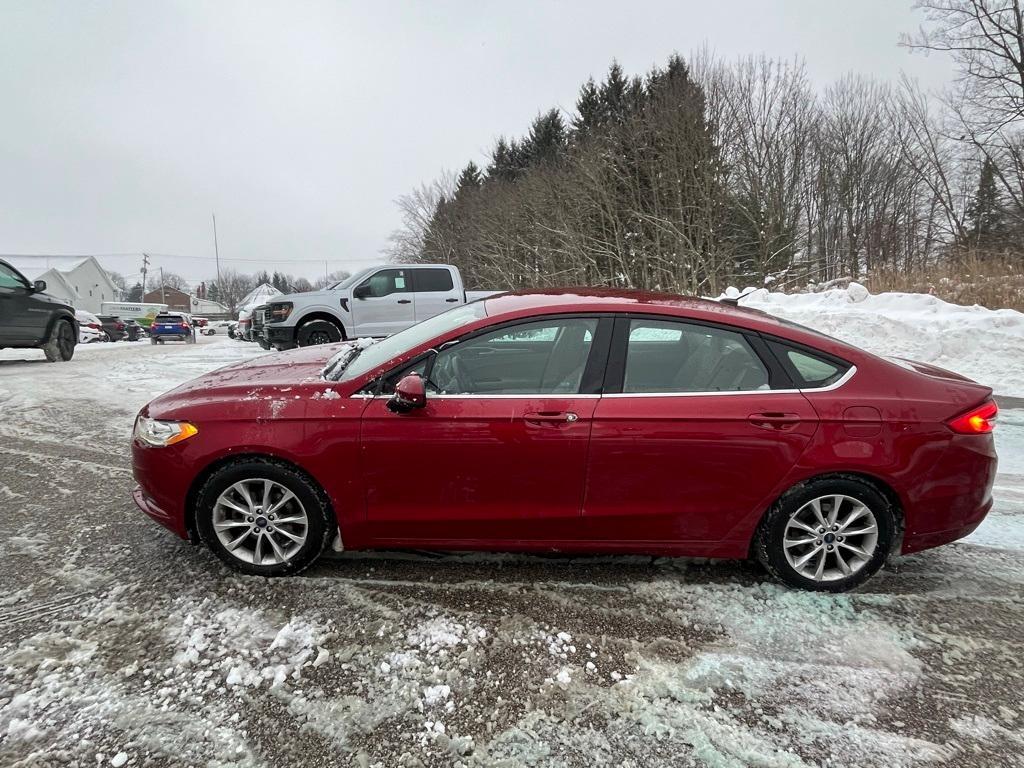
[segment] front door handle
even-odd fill
[[[767,429],[782,430],[788,430],[797,426],[801,420],[799,414],[779,412],[762,412],[751,414],[748,418],[749,422],[755,426]]]
[[[455,303],[459,301],[459,299],[457,298],[447,298],[449,299],[445,299],[446,303]]]
[[[412,300],[405,299],[401,299],[396,302],[399,304],[410,304]]]
[[[524,420],[531,423],[571,423],[576,422],[579,418],[578,414],[571,412],[544,411],[542,412],[529,412],[524,414]]]

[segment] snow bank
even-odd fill
[[[870,294],[864,286],[852,282],[848,288],[805,294],[783,294],[760,289],[747,293],[741,304],[805,325],[877,354],[907,358],[934,364],[957,372],[990,386],[1000,395],[1024,396],[1024,314],[1008,309],[991,310],[984,307],[954,305],[927,294],[895,293]],[[731,287],[724,295],[732,298],[741,294]]]

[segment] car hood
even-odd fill
[[[183,418],[182,413],[193,413],[197,408],[216,407],[218,417],[228,418],[249,416],[247,404],[254,401],[277,400],[304,400],[304,394],[309,395],[329,384],[323,380],[321,373],[328,359],[349,342],[328,344],[263,355],[253,360],[226,366],[191,380],[154,399],[147,407],[149,415],[155,418]]]
[[[275,296],[266,304],[292,301],[291,302],[301,301],[303,303],[309,303],[319,299],[325,300],[332,299],[337,295],[337,291],[325,290],[286,294]]]

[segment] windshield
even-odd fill
[[[332,380],[341,381],[348,381],[362,375],[435,337],[456,329],[486,316],[484,301],[479,301],[461,306],[421,322],[365,348],[344,367],[332,376]],[[327,363],[325,370],[329,370],[342,359],[351,355],[351,348],[346,346]]]
[[[378,267],[371,267],[359,271],[352,275],[328,287],[328,290],[335,290],[348,288],[355,284],[370,273],[378,269]]]

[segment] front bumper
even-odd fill
[[[173,514],[160,507],[155,500],[146,495],[142,487],[137,485],[132,492],[133,500],[140,510],[157,522],[184,539],[190,539],[182,516]]]
[[[294,339],[294,327],[266,325],[261,328],[264,339],[272,344],[291,344]]]

